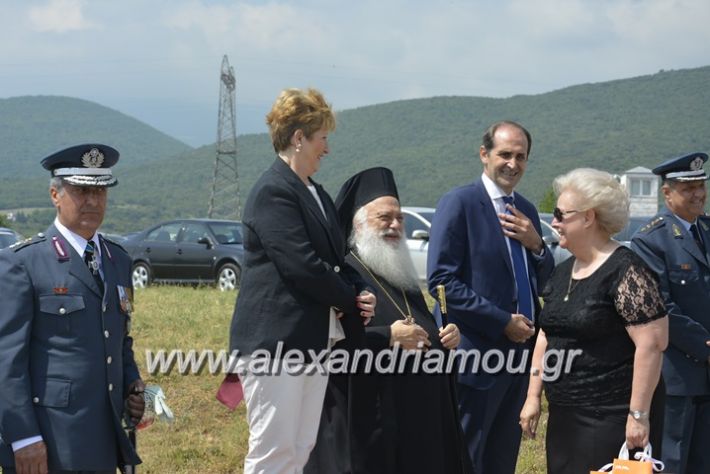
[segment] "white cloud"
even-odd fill
[[[48,3],[42,6],[31,7],[28,14],[32,26],[36,31],[45,32],[53,32],[60,33],[90,29],[96,26],[85,18],[82,10],[85,2],[84,0],[49,0]]]

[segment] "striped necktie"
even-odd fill
[[[533,314],[533,309],[532,294],[529,280],[526,268],[522,245],[517,239],[509,238],[512,262],[517,290],[518,312],[532,320]],[[504,196],[503,200],[505,204],[514,204],[514,198],[511,196]],[[506,214],[513,214],[506,208]]]
[[[99,270],[99,263],[96,254],[95,246],[93,241],[89,240],[85,248],[84,255],[84,261],[91,272],[94,279],[97,284],[98,288],[103,291],[103,282]]]

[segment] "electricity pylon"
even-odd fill
[[[227,55],[224,55],[221,67],[220,82],[220,95],[218,117],[218,129],[212,190],[207,215],[210,218],[238,219],[241,215],[236,133],[235,82],[234,70],[229,64]]]

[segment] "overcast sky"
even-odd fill
[[[265,131],[263,117],[281,88],[314,86],[321,89],[338,110],[402,99],[449,95],[504,97],[519,94],[537,94],[576,84],[625,78],[668,70],[710,65],[710,0],[499,0],[441,1],[403,0],[295,1],[183,0],[0,0],[0,98],[28,95],[60,95],[88,99],[129,114],[194,146],[215,142],[221,57],[226,53],[235,70],[237,82],[237,134]]]

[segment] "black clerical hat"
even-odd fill
[[[345,235],[346,239],[349,238],[352,228],[352,221],[355,214],[361,207],[377,198],[384,196],[391,196],[399,199],[397,189],[392,171],[390,169],[382,167],[375,167],[363,171],[353,176],[344,183],[340,190],[335,202],[339,217],[340,223]]]

